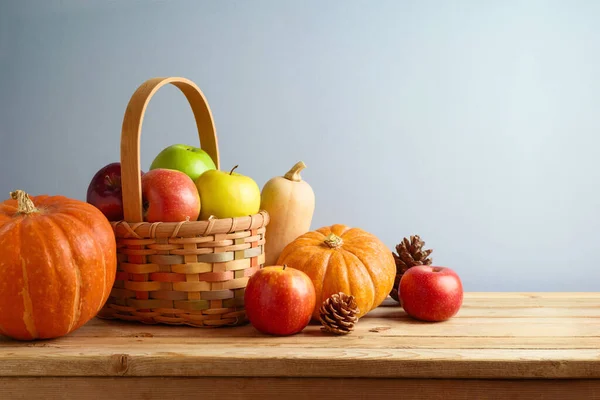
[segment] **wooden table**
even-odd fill
[[[311,325],[301,334],[288,337],[270,337],[259,334],[250,325],[234,328],[207,329],[155,326],[95,319],[67,337],[49,341],[21,343],[0,337],[0,399],[117,399],[126,394],[130,398],[154,399],[249,398],[303,398],[354,399],[366,394],[404,399],[496,399],[500,398],[523,399],[600,399],[600,293],[468,293],[458,315],[444,323],[424,323],[410,319],[391,299],[359,321],[354,333],[339,337],[323,334],[317,325]]]

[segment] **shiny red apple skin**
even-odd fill
[[[200,212],[200,199],[198,191],[192,179],[184,173],[176,170],[166,169],[154,169],[144,174],[141,181],[142,185],[142,194],[144,209],[144,221],[149,222],[179,222],[188,219],[191,221],[197,220]]]
[[[119,221],[123,219],[122,187],[121,178],[121,166],[120,162],[114,162],[106,165],[97,171],[91,180],[87,189],[86,201],[93,205],[101,211],[109,221]],[[143,176],[143,171],[140,176]]]
[[[309,324],[316,302],[316,298],[314,286],[310,278],[303,272],[289,267],[279,266],[268,266],[259,270],[250,277],[246,287],[244,301],[247,316],[251,324],[259,331],[265,334],[282,336],[291,335],[301,332]]]
[[[445,267],[423,265],[411,267],[403,274],[399,286],[399,297],[402,307],[408,315],[418,320],[436,322],[448,320],[458,312],[463,303],[463,289],[461,280],[457,273],[452,269]]]

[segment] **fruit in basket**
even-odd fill
[[[307,166],[301,161],[293,166],[284,176],[277,176],[266,182],[261,192],[261,203],[260,208],[268,212],[270,221],[266,228],[266,242],[265,246],[266,266],[275,264],[283,248],[292,241],[309,230],[315,207],[315,195],[310,185],[300,177],[300,172]]]
[[[286,264],[307,274],[313,282],[316,294],[316,300],[319,305],[332,295],[341,292],[354,296],[360,312],[357,316],[359,318],[380,305],[388,295],[393,286],[396,269],[393,257],[388,248],[374,235],[359,228],[354,228],[341,224],[330,225],[305,233],[287,245],[283,250],[277,261],[278,265]],[[319,315],[317,309],[313,314],[313,319],[318,320]]]
[[[394,287],[390,293],[390,296],[395,300],[399,302],[400,300],[398,294],[399,283],[404,273],[410,268],[421,265],[431,265],[432,261],[431,254],[433,250],[432,249],[424,250],[423,247],[425,243],[420,237],[419,235],[413,235],[408,238],[404,238],[399,244],[395,246],[396,251],[393,255],[396,265],[396,276],[394,284]]]
[[[270,266],[262,268],[252,275],[247,283],[244,296],[244,305],[249,322],[260,332],[273,335],[291,335],[302,331],[309,323],[315,307],[315,289],[311,280],[304,272],[284,266]]]
[[[115,237],[110,223],[100,210],[88,203],[61,196],[39,196],[31,197],[25,192],[18,190],[10,194],[12,198],[0,203],[0,279],[0,334],[19,340],[48,339],[63,336],[77,329],[94,317],[107,300],[115,280],[117,259]]]
[[[155,157],[150,166],[150,170],[159,169],[172,169],[180,171],[186,174],[193,180],[195,180],[206,171],[216,169],[215,164],[209,154],[200,148],[184,144],[174,144],[165,148]]]
[[[123,219],[122,187],[121,184],[121,166],[120,162],[115,162],[106,165],[97,171],[90,182],[87,190],[86,201],[100,210],[106,217],[110,221],[119,221]]]
[[[186,220],[194,221],[198,219],[201,206],[199,195],[195,185],[191,178],[184,173],[180,171],[168,169],[153,169],[142,176],[142,191],[144,214],[144,221],[149,222],[178,222]]]
[[[435,322],[449,319],[459,311],[463,300],[463,290],[461,281],[457,273],[452,269],[445,267],[421,265],[413,267],[407,270],[403,275],[400,282],[399,293],[402,306],[408,315],[416,319]]]
[[[259,212],[261,195],[260,189],[254,180],[247,176],[235,172],[237,165],[231,171],[211,170],[204,172],[195,182],[196,186],[199,193],[202,205],[200,215],[200,220],[207,220],[211,215],[217,218],[229,218],[245,216],[255,214]]]

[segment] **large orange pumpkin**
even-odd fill
[[[53,338],[66,335],[84,324],[94,317],[108,299],[116,275],[116,240],[110,223],[99,210],[87,203],[61,196],[44,196],[29,197],[23,190],[11,193],[12,198],[0,204],[0,334],[20,340]]]
[[[358,228],[353,228],[340,224],[336,224],[303,234],[290,243],[284,248],[277,261],[277,265],[285,265],[305,272],[312,280],[315,288],[317,305],[313,313],[313,318],[318,319],[320,304],[333,294],[342,292],[355,297],[360,310],[359,318],[381,304],[388,295],[393,287],[396,269],[392,253],[376,236]]]

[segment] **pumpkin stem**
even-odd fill
[[[326,238],[324,241],[326,245],[327,245],[331,248],[335,248],[340,247],[343,243],[343,239],[340,237],[332,233],[330,233]]]
[[[18,206],[17,212],[21,214],[28,214],[40,212],[35,206],[29,195],[25,191],[21,190],[17,190],[10,193],[11,198],[17,200]]]
[[[300,174],[300,173],[306,166],[304,162],[302,161],[298,161],[284,176],[284,178],[295,182],[299,182],[302,180]]]
[[[238,168],[239,165],[236,165],[230,170],[229,175],[232,175],[233,171],[237,168]]]

